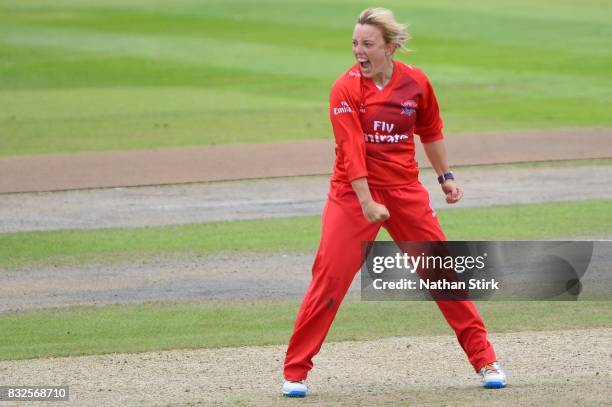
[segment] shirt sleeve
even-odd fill
[[[429,80],[425,77],[422,86],[422,93],[421,100],[418,107],[415,128],[415,133],[419,135],[422,143],[430,143],[444,138],[442,133],[443,123],[440,115],[438,103],[432,86]]]
[[[356,98],[352,97],[346,86],[340,83],[336,83],[332,88],[330,95],[330,117],[336,143],[336,148],[340,150],[337,158],[341,160],[349,181],[368,176],[366,165],[365,155],[366,149],[365,142],[359,116],[359,107]]]

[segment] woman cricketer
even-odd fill
[[[419,181],[417,164],[414,158],[414,134],[418,135],[449,204],[458,203],[463,194],[448,166],[440,114],[434,91],[426,75],[417,68],[393,59],[394,52],[402,48],[409,37],[404,26],[396,21],[391,11],[379,8],[368,8],[361,13],[353,32],[353,52],[357,63],[337,79],[330,92],[330,116],[336,142],[336,157],[327,200],[322,215],[322,236],[312,269],[312,279],[300,307],[285,358],[283,394],[290,397],[304,397],[307,393],[305,379],[313,365],[312,359],[319,351],[342,301],[362,262],[361,242],[374,240],[381,226],[385,227],[394,241],[442,241],[446,238],[431,206],[428,193]],[[506,377],[499,365],[480,316],[471,301],[441,301],[436,302],[475,370],[482,375],[484,387],[492,388],[506,387]]]

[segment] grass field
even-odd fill
[[[332,137],[326,111],[327,92],[334,79],[352,64],[350,41],[355,17],[368,3],[361,1],[312,2],[303,0],[287,2],[213,1],[86,1],[0,0],[0,156],[65,152],[198,145]],[[446,0],[434,0],[421,4],[390,1],[379,3],[394,10],[400,20],[409,22],[414,39],[408,46],[416,51],[399,58],[425,68],[437,90],[447,131],[457,132],[612,125],[608,107],[612,99],[612,3],[593,0],[560,3],[553,0],[486,1],[478,0],[456,3]]]
[[[123,305],[99,307],[78,307],[0,315],[0,360],[121,352],[138,352],[163,349],[198,348],[211,348],[256,345],[283,344],[288,341],[299,302],[295,300],[259,300],[254,302],[240,301],[211,302],[195,304],[149,303],[138,305]],[[430,302],[363,302],[351,297],[345,301],[329,334],[329,341],[362,340],[392,336],[452,334],[436,306]],[[501,332],[588,328],[610,326],[611,301],[560,302],[556,301],[517,302],[478,302],[477,306],[488,326],[489,332]]]
[[[166,302],[123,305],[70,307],[0,314],[0,360],[175,349],[280,344],[287,342],[299,302],[295,300],[260,300],[251,301],[229,300],[179,304]],[[207,254],[240,250],[265,250],[277,252],[314,250],[319,234],[319,217],[292,218],[135,229],[78,230],[6,234],[0,235],[0,267],[9,268],[105,262],[154,256],[193,253]],[[439,217],[450,239],[536,239],[612,233],[612,215],[608,209],[612,201],[592,201],[440,210]],[[433,304],[425,302],[362,302],[353,296],[345,302],[329,335],[329,341],[364,340],[391,336],[451,334],[449,328]],[[490,332],[513,332],[531,330],[573,329],[610,326],[611,301],[557,302],[496,302],[477,303]]]
[[[91,230],[75,230],[0,234],[0,267],[28,267],[95,262],[105,262],[186,253],[209,254],[223,252],[250,251],[273,251],[278,252],[315,250],[320,234],[320,216],[301,217],[212,223],[130,229],[126,228]],[[550,238],[603,235],[612,233],[612,213],[609,209],[612,204],[610,200],[502,206],[478,208],[444,209],[437,212],[447,237],[451,240],[533,240]],[[377,239],[390,240],[389,235],[383,229]]]
[[[326,107],[329,88],[334,79],[353,63],[349,42],[356,14],[371,3],[351,0],[321,1],[120,0],[0,0],[0,157],[20,155],[325,138],[332,137]],[[572,127],[612,127],[612,3],[599,1],[507,0],[488,2],[484,0],[409,2],[396,0],[376,3],[393,9],[401,20],[410,23],[412,53],[398,57],[425,69],[436,87],[447,131],[456,133]],[[172,349],[287,344],[299,302],[295,299],[232,300],[195,302],[165,302],[69,307],[0,313],[0,360]],[[54,231],[0,234],[0,270],[13,277],[25,269],[36,275],[37,268],[180,256],[267,251],[277,253],[314,251],[320,235],[320,216],[157,227]],[[438,210],[438,215],[449,240],[535,240],[612,235],[612,200]],[[362,302],[352,296],[343,304],[328,337],[329,341],[368,340],[380,337],[453,334],[434,304],[422,302]],[[612,301],[494,302],[476,303],[491,333],[611,327]],[[110,382],[123,367],[112,367],[95,381]],[[152,374],[170,383],[164,368]],[[554,165],[587,165],[585,160]],[[597,160],[588,164],[610,165],[610,160]],[[570,364],[578,360],[561,355]]]

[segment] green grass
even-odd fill
[[[178,226],[129,229],[73,230],[0,234],[0,267],[23,267],[115,261],[164,255],[199,254],[240,251],[298,251],[315,250],[320,235],[320,216],[183,225]],[[579,236],[593,236],[612,233],[612,200],[572,202],[438,210],[438,215],[449,240],[524,240]],[[389,236],[382,231],[378,239],[387,240]]]
[[[328,90],[334,79],[352,64],[350,37],[356,15],[370,3],[363,1],[208,1],[204,4],[193,0],[162,1],[0,0],[0,156],[48,153],[307,139],[332,137],[326,109]],[[474,0],[458,3],[447,0],[434,0],[424,3],[389,1],[376,4],[392,8],[400,20],[409,22],[414,39],[408,46],[417,51],[399,58],[425,68],[437,90],[447,131],[454,132],[593,126],[612,126],[612,68],[612,3],[599,1],[511,0],[496,1]]]
[[[179,304],[161,303],[96,307],[79,307],[0,315],[0,360],[122,352],[138,352],[154,350],[185,348],[211,348],[256,345],[287,344],[290,335],[298,305],[296,300],[262,301],[252,302],[214,302],[198,304]],[[452,334],[433,302],[361,302],[354,299],[346,299],[328,336],[328,341],[363,340],[391,336]],[[477,304],[490,332],[506,332],[536,330],[573,329],[611,326],[612,302],[482,302]]]

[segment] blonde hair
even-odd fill
[[[361,12],[357,20],[357,23],[363,25],[372,25],[377,27],[381,30],[385,43],[389,44],[390,43],[395,45],[397,50],[398,49],[405,52],[411,51],[405,47],[405,43],[410,39],[410,35],[407,31],[407,26],[398,22],[391,10],[383,8],[367,8]]]

